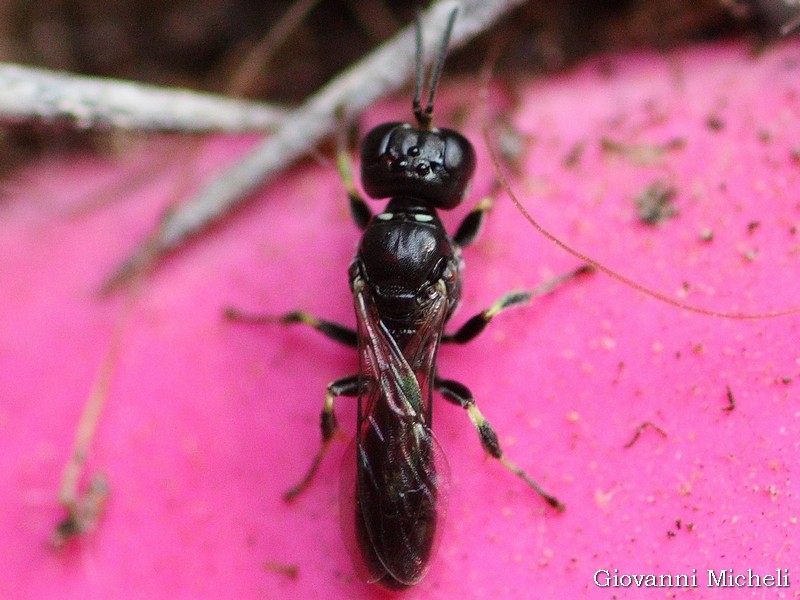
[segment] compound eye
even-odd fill
[[[474,151],[469,141],[464,138],[451,135],[445,139],[444,162],[444,167],[449,172],[460,169],[466,164],[468,169],[470,164],[474,166],[475,158]]]
[[[386,123],[373,128],[365,137],[361,147],[361,156],[362,160],[370,161],[379,159],[387,153],[397,152],[397,136],[405,134],[406,126],[401,123],[395,122],[393,123]]]

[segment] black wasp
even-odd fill
[[[374,216],[351,182],[348,158],[339,162],[348,191],[352,216],[363,234],[349,273],[357,323],[357,331],[298,311],[277,317],[253,317],[231,310],[228,314],[236,319],[305,324],[359,351],[359,372],[328,384],[321,420],[323,444],[304,480],[286,493],[287,500],[296,496],[310,483],[337,428],[333,400],[339,396],[358,397],[357,432],[342,469],[342,520],[357,569],[366,580],[398,590],[418,583],[427,573],[441,514],[447,469],[441,449],[431,429],[433,389],[468,412],[485,450],[523,480],[557,510],[564,507],[503,455],[496,433],[479,410],[468,388],[459,382],[440,378],[435,367],[439,343],[463,344],[475,338],[498,312],[551,290],[558,284],[588,269],[581,268],[531,291],[509,293],[468,321],[453,334],[444,333],[445,326],[459,302],[462,284],[461,248],[474,240],[492,201],[479,201],[451,238],[436,212],[456,208],[465,196],[477,163],[474,148],[464,136],[454,130],[432,127],[433,99],[456,15],[457,9],[451,13],[430,78],[427,107],[421,108],[423,76],[421,26],[416,22],[416,81],[413,108],[416,124],[393,122],[377,126],[367,134],[360,149],[363,188],[372,199],[391,199],[384,210]]]

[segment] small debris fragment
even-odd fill
[[[747,248],[742,250],[742,256],[746,261],[750,262],[754,262],[758,255],[758,250],[753,248]]]
[[[283,575],[293,580],[298,578],[299,574],[299,566],[295,565],[285,564],[274,561],[268,561],[264,563],[264,569],[270,571]]]
[[[109,484],[103,475],[97,474],[91,480],[86,492],[77,496],[66,506],[68,515],[57,524],[51,541],[54,547],[61,547],[71,540],[77,538],[94,530],[103,512],[109,493]]]
[[[736,404],[735,399],[730,387],[726,385],[726,396],[728,401],[728,405],[724,406],[721,410],[728,412],[735,410]]]
[[[662,144],[628,144],[606,137],[600,139],[600,146],[602,151],[608,153],[619,154],[629,159],[632,163],[644,166],[651,165],[659,161],[666,152],[681,150],[686,147],[686,140],[683,138],[674,138]]]
[[[725,128],[725,123],[722,118],[717,115],[709,115],[706,120],[706,125],[710,130],[715,131],[720,131]]]
[[[648,421],[641,424],[637,429],[631,441],[627,443],[624,447],[625,449],[632,447],[637,440],[638,440],[644,429],[651,428],[658,432],[662,437],[666,438],[667,436],[666,432],[662,429],[653,423]]]
[[[678,211],[671,203],[677,194],[677,190],[673,187],[661,181],[656,181],[649,186],[636,198],[637,214],[640,220],[644,223],[650,225],[654,225],[659,223],[678,214]]]
[[[713,241],[714,235],[714,231],[710,228],[705,228],[700,231],[699,237],[700,241],[705,243],[709,243]]]
[[[563,159],[563,165],[567,168],[574,168],[580,163],[585,147],[585,142],[581,141],[576,143],[575,143]]]
[[[527,151],[528,145],[530,141],[530,137],[525,135],[510,122],[504,119],[500,119],[496,124],[495,135],[497,146],[504,162],[516,173],[522,172],[522,161]]]

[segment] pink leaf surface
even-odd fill
[[[105,473],[112,488],[107,510],[96,532],[56,552],[47,542],[62,513],[56,501],[61,469],[71,447],[76,422],[123,311],[121,299],[101,300],[94,293],[104,277],[153,226],[183,174],[173,168],[99,209],[77,216],[72,213],[92,193],[136,165],[73,157],[44,163],[8,184],[0,209],[0,272],[3,282],[0,334],[0,565],[0,598],[372,598],[383,593],[356,580],[339,533],[338,464],[346,444],[335,444],[313,486],[291,506],[280,495],[302,475],[319,444],[318,422],[325,383],[356,370],[356,354],[304,329],[229,324],[220,315],[226,305],[273,313],[300,308],[350,325],[354,322],[346,272],[358,235],[348,216],[340,182],[331,165],[302,164],[260,193],[258,201],[173,258],[144,283],[122,337],[122,349],[87,469]],[[608,597],[628,590],[597,588],[592,577],[600,568],[630,574],[697,574],[696,597],[726,596],[727,590],[707,589],[707,569],[773,574],[787,568],[794,588],[777,590],[790,598],[800,581],[797,466],[800,435],[798,316],[749,321],[708,318],[666,305],[596,273],[496,320],[482,337],[463,348],[445,348],[440,355],[440,373],[467,383],[500,436],[508,455],[568,506],[557,514],[483,453],[464,411],[440,401],[434,427],[449,459],[453,478],[448,516],[431,573],[407,598]],[[694,304],[722,311],[761,312],[798,305],[799,46],[789,43],[753,57],[744,44],[697,47],[666,55],[634,54],[595,60],[559,77],[519,85],[520,103],[506,114],[525,142],[521,172],[511,185],[541,223],[586,253],[642,283]],[[502,196],[479,241],[465,251],[468,279],[455,326],[507,291],[530,286],[576,266],[577,260],[545,241]],[[493,176],[478,124],[476,83],[445,82],[437,112],[443,125],[457,109],[469,108],[464,131],[478,146],[480,161],[473,197],[489,191]],[[657,180],[675,188],[678,215],[651,228],[637,221],[633,200]],[[197,179],[233,159],[249,141],[212,140],[187,167]],[[409,116],[407,97],[377,107],[364,118],[364,127]],[[356,407],[346,398],[338,403],[340,423],[351,434]],[[668,437],[646,428],[632,447],[624,448],[642,422],[656,423]],[[296,579],[277,573],[269,563],[298,566]],[[662,598],[670,590],[656,589],[635,596]],[[729,387],[736,407],[725,412]],[[451,230],[463,213],[448,218]]]

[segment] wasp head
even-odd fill
[[[454,130],[433,128],[418,128],[406,123],[393,122],[377,126],[366,135],[361,148],[361,175],[363,187],[368,195],[375,199],[403,196],[423,200],[438,209],[452,209],[460,203],[466,194],[476,166],[476,156],[472,144],[462,135]]]

